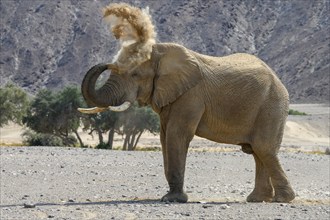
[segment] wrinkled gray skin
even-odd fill
[[[100,74],[107,69],[107,64],[100,64],[93,67],[86,75],[82,85],[83,96],[89,105],[100,107],[117,106],[126,101],[133,102],[137,100],[141,106],[149,105],[160,115],[161,127],[160,136],[164,162],[165,175],[169,185],[170,191],[163,197],[161,201],[178,202],[186,202],[189,198],[183,190],[186,159],[188,146],[194,135],[200,136],[216,142],[240,145],[245,153],[252,154],[256,165],[255,188],[247,198],[248,202],[288,202],[294,199],[295,195],[281,166],[277,155],[281,144],[285,122],[288,112],[289,100],[287,91],[275,74],[266,64],[256,57],[246,54],[235,54],[224,57],[213,57],[199,54],[176,44],[168,43],[154,44],[151,59],[138,66],[131,71],[118,73],[112,72],[107,82],[99,89],[95,91],[95,83]]]

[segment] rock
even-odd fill
[[[37,206],[35,204],[31,203],[24,203],[24,208],[34,208]]]
[[[226,209],[230,208],[230,206],[226,204],[223,204],[221,205],[220,206],[221,209]]]
[[[204,209],[212,207],[212,205],[206,204],[202,205],[202,206]]]
[[[181,215],[186,216],[190,216],[190,213],[180,213]]]
[[[23,199],[27,199],[29,196],[30,195],[25,195],[21,198]]]

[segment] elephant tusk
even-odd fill
[[[125,101],[124,103],[119,106],[110,106],[106,109],[112,110],[110,111],[121,112],[127,110],[131,105],[131,104],[129,101]]]
[[[104,108],[95,107],[91,108],[78,108],[77,110],[81,112],[81,113],[88,114],[97,114],[95,113],[103,112],[107,110],[107,108]]]
[[[127,110],[131,105],[131,103],[127,101],[124,102],[124,103],[119,106],[111,106],[104,108],[97,107],[89,108],[78,108],[78,111],[85,114],[95,114],[101,112],[103,112],[109,110],[117,112],[121,112]]]

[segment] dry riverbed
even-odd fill
[[[168,204],[159,202],[159,198],[168,190],[163,173],[162,158],[161,152],[129,152],[71,148],[43,147],[1,147],[1,219],[329,219],[330,215],[329,184],[329,156],[294,152],[281,152],[279,156],[297,194],[297,198],[290,204],[272,203],[246,203],[245,198],[252,191],[254,183],[254,163],[252,157],[240,152],[189,152],[186,173],[186,190],[189,195],[189,202],[185,204]]]

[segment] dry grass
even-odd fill
[[[22,143],[16,142],[18,143],[12,143],[0,142],[0,147],[21,147],[25,145]]]

